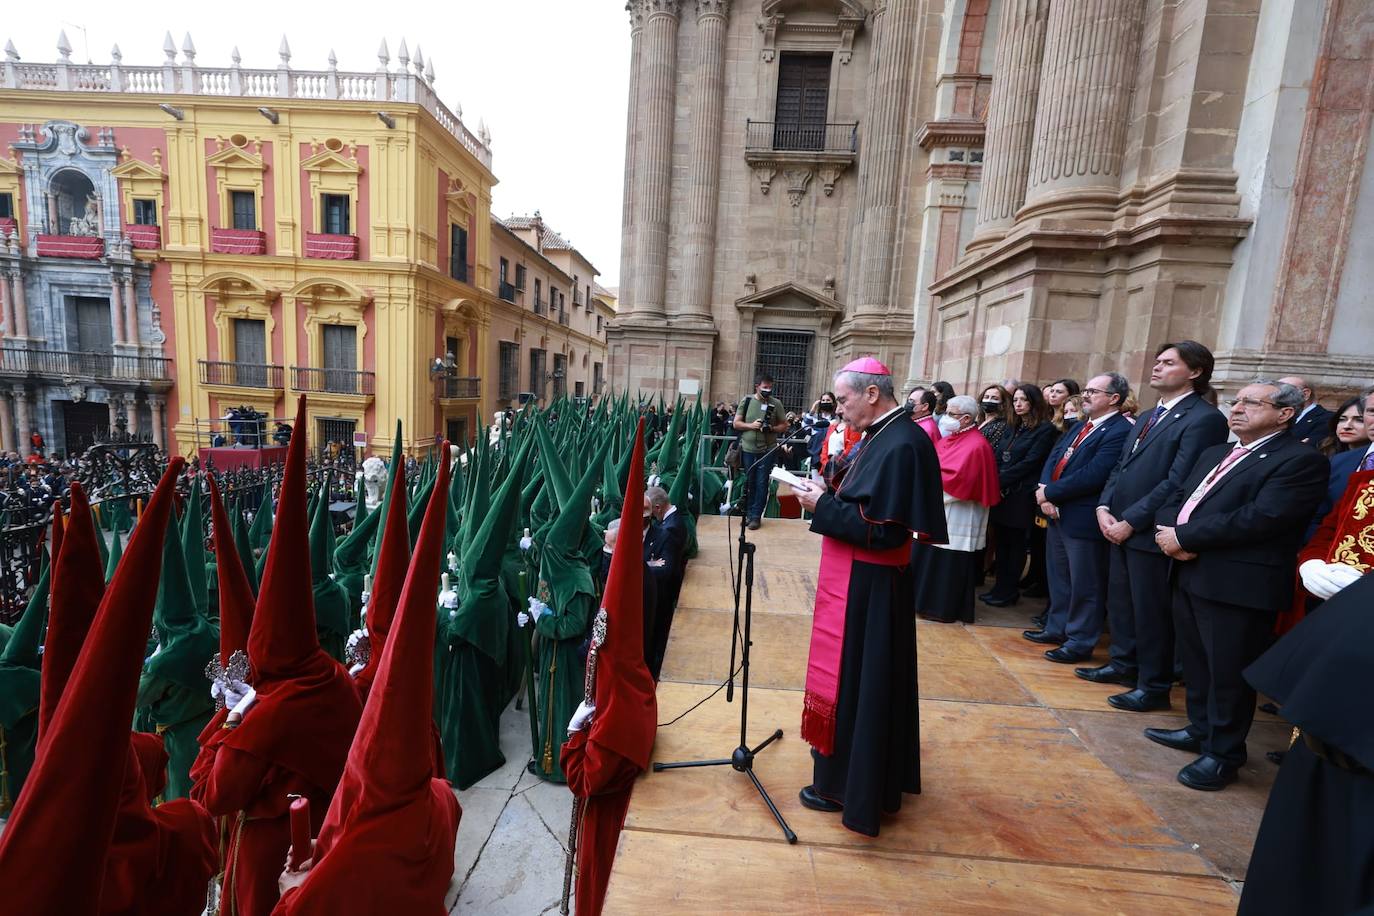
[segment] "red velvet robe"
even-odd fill
[[[579,832],[576,859],[578,870],[576,890],[576,913],[580,916],[596,916],[602,910],[620,833],[625,820],[634,782],[642,771],[635,763],[595,741],[588,741],[588,731],[584,729],[573,734],[564,745],[561,754],[562,767],[574,796],[585,799]]]
[[[207,885],[218,864],[213,820],[199,804],[182,798],[153,808],[150,802],[164,787],[167,756],[155,736],[135,733],[127,758],[115,829],[102,883],[99,912],[104,916],[196,916],[205,908]]]

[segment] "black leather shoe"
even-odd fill
[[[1272,702],[1265,702],[1258,706],[1258,711],[1273,715],[1279,715],[1279,708]]]
[[[989,598],[996,598],[995,592],[988,591],[978,595],[978,599],[981,601],[985,601]]]
[[[836,813],[843,810],[843,805],[839,803],[823,797],[815,791],[813,784],[800,790],[799,799],[805,808],[827,813]]]
[[[1062,645],[1065,639],[1062,635],[1058,636],[1046,633],[1044,630],[1027,630],[1022,633],[1023,638],[1035,643],[1049,645]]]
[[[1276,765],[1282,765],[1288,751],[1276,750],[1278,751],[1270,751],[1266,752],[1265,756],[1267,760]]]
[[[1015,605],[1019,600],[1018,596],[1009,598],[991,595],[979,599],[985,604],[995,607],[1005,607]]]
[[[1105,684],[1116,684],[1130,688],[1134,687],[1137,682],[1137,675],[1135,671],[1128,671],[1117,668],[1114,664],[1110,663],[1099,667],[1085,668],[1077,668],[1074,673],[1078,677],[1094,683]]]
[[[1158,728],[1146,728],[1143,733],[1146,738],[1156,743],[1173,749],[1195,753],[1201,753],[1202,742],[1200,738],[1194,735],[1185,728],[1173,730]]]
[[[746,522],[746,527],[751,530],[755,530],[759,529],[761,524],[760,519],[751,516]]]
[[[1134,689],[1127,692],[1108,697],[1108,703],[1118,709],[1135,712],[1148,712],[1171,709],[1171,701],[1168,693]]]
[[[1202,791],[1220,791],[1227,785],[1236,780],[1238,768],[1224,763],[1216,758],[1204,755],[1182,769],[1178,774],[1178,781],[1187,787]]]
[[[1074,664],[1089,660],[1092,656],[1092,652],[1075,652],[1062,647],[1050,650],[1044,652],[1044,657],[1049,660],[1057,663],[1066,664]]]
[[[1047,621],[1047,613],[1042,613],[1031,617],[1031,623],[1033,627],[1042,630],[1045,628]]]

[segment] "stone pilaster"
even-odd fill
[[[1130,105],[1136,77],[1144,0],[1053,0],[1050,7],[1031,160],[1022,219],[1052,215],[1059,219],[1099,221],[1112,219],[1118,200]]]
[[[676,62],[681,0],[636,0],[645,21],[637,105],[641,128],[635,175],[634,297],[629,314],[633,318],[661,319],[666,316],[666,293],[672,154],[675,112]]]
[[[126,343],[137,347],[140,343],[137,297],[134,277],[132,269],[123,277],[124,293],[125,323]]]
[[[138,418],[138,399],[136,394],[130,393],[125,400],[126,410],[127,430],[130,436],[135,436],[139,433]]]
[[[107,400],[107,405],[109,413],[109,430],[112,432],[116,429],[119,416],[122,399],[118,395],[111,394]]]
[[[626,133],[626,147],[622,209],[622,238],[619,309],[626,313],[633,308],[634,289],[635,177],[638,147],[640,70],[642,65],[642,42],[644,19],[640,4],[632,0],[626,5],[631,19],[631,61]]]
[[[888,311],[890,304],[900,190],[902,154],[906,144],[904,125],[919,12],[917,0],[888,0],[875,40],[875,53],[878,59],[875,82],[869,85],[870,112],[865,141],[869,154],[867,158],[867,183],[863,199],[864,220],[861,236],[860,282],[855,315],[878,315]]]
[[[110,309],[113,337],[114,343],[125,343],[124,320],[123,288],[117,273],[112,273],[111,282],[111,288]]]
[[[0,321],[3,321],[5,336],[12,337],[16,335],[14,310],[9,277],[6,271],[0,269]]]
[[[28,458],[33,452],[29,437],[33,428],[32,405],[29,394],[23,386],[14,386],[13,391],[15,401],[17,429],[16,436],[19,454],[24,458]]]
[[[160,449],[165,449],[165,439],[164,435],[165,423],[165,399],[161,397],[148,397],[151,410],[152,434],[152,442]]]
[[[1005,236],[1025,198],[1041,77],[1041,70],[1050,0],[1009,0],[1002,8],[993,71],[993,79],[986,122],[985,155],[974,235],[967,248],[972,251]]]
[[[699,57],[693,89],[695,104],[692,117],[691,155],[688,188],[689,217],[684,255],[684,283],[678,316],[693,322],[710,323],[719,187],[726,34],[731,0],[697,0],[697,37]]]
[[[9,275],[13,290],[13,303],[15,322],[15,337],[29,338],[29,330],[27,308],[27,302],[22,272],[18,270],[12,270]]]
[[[16,449],[16,441],[13,412],[8,393],[0,392],[0,451],[8,452]]]

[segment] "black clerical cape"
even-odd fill
[[[912,536],[937,544],[947,541],[939,461],[929,437],[912,423],[905,411],[897,410],[879,419],[866,431],[859,450],[837,490],[820,497],[810,529],[823,537],[801,733],[813,747],[815,792],[844,805],[843,824],[850,829],[869,836],[878,836],[880,815],[898,811],[902,794],[920,792],[919,748],[913,572],[910,564]]]

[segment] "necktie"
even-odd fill
[[[1361,470],[1364,471],[1374,470],[1374,449],[1371,449],[1366,456],[1361,466]]]
[[[1237,445],[1207,476],[1185,502],[1178,516],[1176,524],[1185,524],[1189,519],[1193,510],[1207,494],[1214,485],[1229,469],[1236,462],[1248,452],[1244,446]]]
[[[1064,453],[1053,470],[1051,477],[1052,482],[1059,480],[1073,453],[1091,431],[1093,427],[1092,421],[1085,421],[1080,428],[1078,433],[1070,446]]]
[[[1133,449],[1143,442],[1149,433],[1166,412],[1165,406],[1160,403],[1147,421],[1142,424],[1135,443]]]

